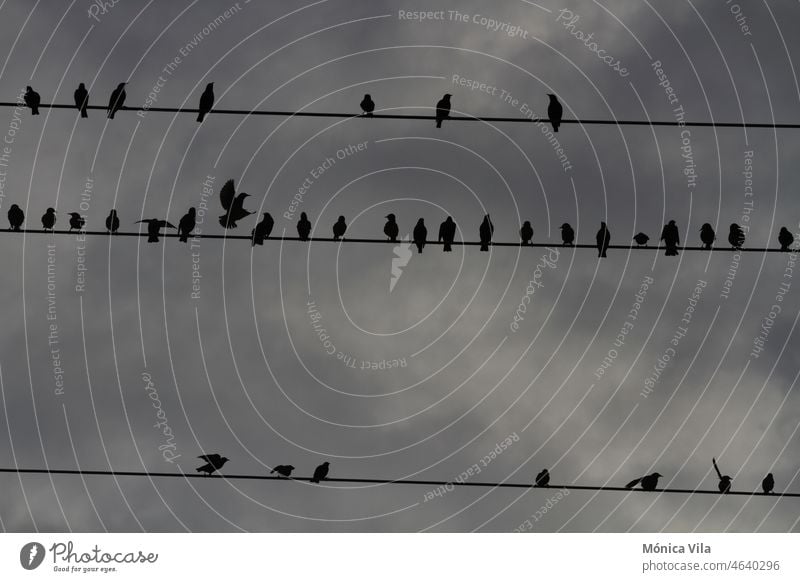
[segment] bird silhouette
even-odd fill
[[[637,485],[637,484],[641,484],[641,488],[646,491],[653,491],[657,488],[658,479],[663,476],[657,472],[636,479],[632,481],[625,485],[625,489],[631,489]]]
[[[780,249],[782,251],[789,251],[789,247],[794,243],[794,237],[786,227],[782,227],[780,231],[778,236],[778,240],[781,246]]]
[[[745,236],[743,231],[741,227],[735,223],[731,223],[728,238],[729,242],[733,248],[739,250],[745,242]]]
[[[79,213],[75,212],[70,213],[69,226],[70,224],[69,233],[74,229],[78,230],[82,230],[85,224],[85,219]]]
[[[229,459],[226,457],[222,457],[218,454],[210,454],[198,456],[199,459],[206,461],[206,464],[196,468],[196,472],[201,472],[206,474],[206,476],[210,475],[221,468]]]
[[[575,238],[575,233],[572,227],[567,223],[565,223],[560,226],[563,246],[573,246]]]
[[[41,219],[43,230],[53,230],[54,226],[56,222],[56,211],[50,206],[42,217]]]
[[[775,483],[772,473],[768,473],[762,481],[762,489],[764,494],[770,494],[773,492]]]
[[[196,226],[196,210],[194,207],[190,207],[185,215],[180,219],[178,227],[179,241],[187,244],[189,236]]]
[[[220,191],[220,201],[222,206],[226,213],[218,218],[220,225],[227,229],[233,228],[237,228],[237,221],[245,218],[253,213],[243,208],[245,198],[249,196],[247,193],[240,193],[236,195],[235,190],[234,181],[230,178],[223,186]]]
[[[486,214],[479,228],[480,243],[481,241],[480,251],[488,251],[494,231],[494,227],[490,219],[489,214]]]
[[[24,221],[24,213],[20,207],[16,204],[12,204],[8,212],[8,218],[10,226],[9,230],[18,231],[22,230],[20,228]]]
[[[636,245],[641,246],[646,245],[649,240],[649,236],[642,232],[639,233],[633,237],[633,240],[638,244]]]
[[[384,226],[383,232],[392,242],[396,242],[399,231],[399,227],[396,221],[396,215],[391,213],[384,217],[388,220],[387,221]]]
[[[326,478],[328,474],[329,470],[329,462],[324,462],[315,469],[313,476],[309,481],[313,483],[318,483]]]
[[[159,242],[160,229],[165,228],[177,228],[168,221],[154,218],[152,219],[148,219],[137,221],[136,224],[141,223],[147,223],[148,227],[148,236],[147,243],[155,243]]]
[[[451,108],[451,103],[450,98],[453,96],[450,94],[446,94],[437,102],[436,109],[436,127],[441,128],[443,120],[449,117],[450,112]]]
[[[80,111],[80,116],[83,118],[87,118],[88,114],[87,110],[89,94],[85,87],[84,83],[80,83],[78,88],[74,91],[74,100],[76,108]]]
[[[360,104],[364,116],[373,117],[373,113],[375,108],[375,104],[371,98],[370,94],[365,94]]]
[[[443,242],[443,252],[452,252],[452,244],[454,240],[456,232],[456,224],[449,215],[446,220],[440,224],[438,239],[439,242]]]
[[[118,84],[117,88],[112,91],[107,109],[107,116],[109,119],[113,119],[116,112],[120,110],[123,107],[126,97],[125,87],[126,83],[124,82]]]
[[[112,209],[106,219],[105,224],[107,230],[113,234],[116,233],[119,227],[120,223],[116,210]]]
[[[41,99],[39,93],[33,90],[31,86],[27,86],[26,91],[24,95],[24,102],[31,110],[32,115],[39,115],[39,107]]]
[[[553,132],[558,132],[562,120],[563,112],[563,108],[555,94],[547,94],[549,98],[549,103],[547,111],[549,120],[553,128]]]
[[[731,486],[732,478],[729,476],[723,476],[720,471],[717,465],[715,458],[712,458],[712,462],[715,470],[719,478],[718,488],[721,493],[729,493]]]
[[[601,226],[597,233],[596,238],[596,244],[598,251],[598,257],[607,257],[606,252],[608,247],[610,243],[610,232],[605,222],[601,222]]]
[[[710,250],[716,238],[715,231],[709,223],[704,223],[700,230],[700,237],[705,249]]]
[[[427,229],[425,226],[423,218],[419,218],[417,223],[413,231],[413,238],[416,245],[419,253],[422,253],[424,247],[426,243],[427,233]]]
[[[522,226],[520,230],[521,246],[531,245],[534,231],[529,221],[525,221]]]
[[[273,468],[270,472],[270,474],[277,473],[283,477],[290,478],[292,471],[296,468],[291,465],[278,465]]]
[[[535,487],[545,487],[549,486],[550,476],[548,469],[544,469],[538,473],[535,480]]]
[[[661,239],[665,244],[666,247],[665,256],[677,256],[678,254],[677,246],[679,243],[679,231],[674,220],[670,220],[667,225],[664,226],[662,230]]]
[[[303,241],[308,241],[312,226],[305,212],[302,212],[299,220],[297,224],[297,230],[299,238]]]
[[[333,237],[335,241],[340,240],[344,235],[346,231],[347,227],[344,216],[339,216],[338,220],[333,226]]]
[[[265,238],[269,237],[272,231],[274,224],[274,220],[269,212],[264,212],[262,219],[251,232],[252,242],[251,246],[262,245]]]
[[[197,122],[202,122],[207,114],[210,112],[214,103],[213,81],[206,86],[206,87],[200,98],[199,105],[199,110],[197,120]]]

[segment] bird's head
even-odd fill
[[[188,211],[189,216],[194,217],[195,217],[196,213],[196,209],[193,207],[191,207]]]
[[[84,83],[80,83],[79,85],[79,89],[85,89],[85,87]]]
[[[327,467],[329,466],[329,462],[326,462],[322,463],[322,466]]]
[[[528,227],[530,226],[530,221],[524,221],[523,226]]]
[[[662,477],[664,476],[659,473],[656,472],[651,475],[652,477],[657,479]]]
[[[601,221],[601,227],[604,228],[607,226],[606,223]]]
[[[364,99],[371,100],[371,95],[369,94],[365,94],[364,97]]]
[[[345,217],[343,216],[339,216],[338,218],[338,222],[340,223],[344,223],[345,221]]]
[[[211,82],[207,84],[207,89],[213,89],[214,84],[215,83]]]
[[[552,94],[548,93],[547,96],[549,97],[550,101],[557,101],[557,98],[555,94]]]
[[[566,229],[571,228],[569,224],[567,223],[563,223],[560,227],[561,231],[562,230]]]
[[[47,214],[55,214],[56,212],[53,207],[49,207],[48,209],[47,207]]]
[[[668,224],[674,226],[676,224],[675,221],[676,220],[670,220]]]
[[[78,213],[76,212],[72,212],[70,213],[69,213],[72,218],[79,218],[82,216]]]
[[[128,82],[122,82],[118,84],[118,89],[123,89],[127,83]]]
[[[448,216],[446,220],[446,222],[451,223],[453,222],[453,220],[451,216]]]
[[[300,218],[302,220],[307,220],[307,216],[305,212],[302,212]]]
[[[224,464],[225,463],[230,460],[226,457],[221,457],[220,462]]]
[[[34,91],[33,90],[31,86],[26,86],[26,91],[30,92]]]
[[[385,218],[391,221],[394,221],[396,218],[395,214],[391,214],[391,213],[387,215],[386,214]]]
[[[418,224],[419,225],[424,225],[424,218],[420,218],[419,217],[417,225]]]
[[[453,96],[450,94],[444,94],[443,99],[448,100]]]

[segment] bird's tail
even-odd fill
[[[32,115],[39,115],[39,111],[37,106],[36,108],[32,108]]]
[[[188,241],[188,234],[183,233],[183,234],[180,235],[179,240],[181,242],[187,243]]]
[[[441,128],[442,124],[442,120],[441,119],[437,119],[436,122],[436,126],[437,128]]]
[[[205,114],[203,112],[199,112],[197,119],[197,122],[202,122],[204,119]]]
[[[642,478],[638,478],[634,480],[625,485],[626,490],[627,489],[631,489],[641,482]]]
[[[81,109],[81,116],[82,118],[86,118],[88,117],[88,113],[87,113],[86,109]]]

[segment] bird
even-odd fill
[[[392,242],[396,242],[399,231],[399,227],[396,222],[396,218],[395,214],[391,213],[384,217],[388,220],[387,221],[384,226],[383,232]]]
[[[443,242],[443,252],[452,252],[452,244],[454,240],[456,232],[456,225],[451,216],[448,216],[446,220],[440,224],[438,239],[439,242]]]
[[[262,245],[265,238],[269,237],[272,231],[274,224],[274,220],[269,212],[264,212],[262,219],[251,232],[252,242],[251,246]]]
[[[596,238],[596,243],[598,250],[598,257],[607,257],[606,252],[608,247],[610,243],[610,232],[605,222],[601,222],[601,226],[597,233]]]
[[[226,210],[225,214],[219,217],[219,221],[220,225],[227,229],[237,227],[237,221],[245,218],[253,213],[244,209],[243,205],[245,200],[249,195],[243,192],[236,195],[235,190],[234,181],[230,178],[223,186],[220,191],[220,200],[222,207]]]
[[[625,489],[631,489],[637,485],[641,483],[641,488],[646,491],[655,491],[659,478],[663,476],[656,472],[639,478],[632,481],[625,485]]]
[[[481,242],[480,251],[488,251],[494,230],[494,227],[490,219],[489,214],[486,214],[480,226],[479,230],[480,242]]]
[[[743,231],[741,227],[735,223],[731,223],[729,233],[728,240],[732,247],[737,250],[741,248],[745,241],[745,236]]]
[[[41,99],[39,93],[33,90],[31,86],[27,86],[26,91],[24,95],[24,102],[31,110],[32,115],[39,115],[39,111],[38,109]]]
[[[443,120],[449,117],[450,112],[451,108],[451,104],[450,99],[453,96],[450,94],[444,94],[441,100],[438,101],[436,107],[436,127],[441,128]]]
[[[535,480],[535,487],[548,487],[550,479],[550,475],[548,469],[544,469],[538,473]]]
[[[310,232],[312,227],[310,222],[307,218],[306,212],[302,212],[299,220],[297,224],[297,230],[300,240],[305,241],[309,239]]]
[[[273,468],[270,472],[270,474],[278,473],[280,475],[288,478],[291,474],[295,467],[291,465],[278,465]]]
[[[714,230],[709,223],[704,223],[700,230],[700,237],[705,249],[710,250],[716,238]]]
[[[719,478],[718,488],[721,493],[729,493],[731,486],[731,482],[732,480],[730,476],[723,476],[720,471],[716,463],[715,458],[712,458],[713,465],[716,472]]]
[[[56,222],[56,212],[51,206],[41,218],[42,225],[44,230],[53,230],[54,226]]]
[[[218,454],[211,454],[198,456],[199,459],[206,461],[206,464],[200,467],[196,468],[196,472],[202,472],[209,475],[222,468],[222,467],[229,459],[226,457],[222,457]]]
[[[313,476],[310,480],[310,482],[315,483],[319,483],[320,481],[325,479],[329,471],[329,462],[324,462],[315,469]]]
[[[10,226],[10,230],[17,231],[22,230],[20,228],[24,221],[24,213],[20,207],[16,204],[12,204],[8,212],[8,218]]]
[[[771,494],[773,491],[775,485],[774,480],[772,473],[768,473],[766,477],[762,481],[762,489],[764,494]]]
[[[182,242],[187,243],[190,234],[194,229],[196,225],[196,210],[194,207],[190,207],[185,215],[180,219],[178,227],[179,241]]]
[[[572,227],[567,223],[563,223],[560,228],[563,246],[573,246],[575,237],[575,233]]]
[[[84,83],[80,83],[78,88],[74,91],[74,100],[76,108],[80,111],[80,115],[83,119],[88,117],[87,109],[89,93],[85,87]]]
[[[533,237],[534,233],[533,229],[529,221],[525,221],[522,226],[520,230],[521,246],[530,245]]]
[[[423,218],[419,218],[417,223],[413,231],[413,237],[419,253],[422,253],[424,247],[426,243],[427,233],[427,229],[425,226]]]
[[[197,120],[197,122],[202,122],[204,118],[212,109],[214,102],[213,82],[206,85],[206,87],[200,98],[199,105],[199,110]]]
[[[333,226],[332,231],[333,229],[334,240],[337,241],[341,239],[344,235],[346,231],[347,227],[344,216],[339,216],[338,220]]]
[[[119,228],[120,222],[115,209],[112,209],[106,219],[105,223],[107,230],[113,234],[115,234]]]
[[[364,116],[372,117],[375,108],[375,104],[370,95],[371,94],[365,94],[360,104]]]
[[[563,108],[555,94],[547,94],[549,98],[549,103],[547,111],[549,120],[553,128],[553,132],[558,132],[562,120],[563,112]]]
[[[662,229],[661,240],[664,241],[666,247],[665,256],[677,256],[678,254],[677,246],[679,243],[679,234],[678,229],[674,220],[670,220]]]
[[[159,242],[159,237],[161,228],[177,228],[168,221],[154,218],[152,219],[148,219],[137,221],[136,224],[141,223],[148,223],[148,236],[147,243],[154,243]]]
[[[649,240],[649,236],[642,232],[639,233],[633,237],[633,240],[638,244],[636,245],[641,246],[646,245]]]
[[[82,230],[85,224],[85,219],[79,213],[75,212],[71,212],[69,222],[70,227],[69,231],[70,233],[73,229]]]
[[[107,116],[109,119],[113,119],[116,112],[120,110],[123,106],[126,98],[126,93],[124,89],[126,83],[124,82],[118,84],[117,88],[112,91],[107,110]]]
[[[794,240],[793,236],[786,227],[782,227],[779,233],[778,238],[779,242],[781,246],[780,251],[788,251],[790,246],[793,244]]]

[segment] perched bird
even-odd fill
[[[632,481],[625,485],[625,489],[631,489],[637,485],[641,483],[641,488],[646,491],[653,491],[657,488],[658,479],[663,476],[657,472],[646,476],[638,478]]]
[[[549,103],[547,111],[549,120],[553,128],[553,132],[558,132],[562,120],[563,112],[563,108],[555,94],[547,94],[549,98]]]
[[[762,481],[762,489],[764,494],[771,494],[773,491],[775,483],[772,473],[768,473],[766,477]]]
[[[10,226],[10,230],[17,231],[22,230],[20,228],[24,221],[24,213],[20,207],[16,204],[12,204],[8,212],[8,218]]]
[[[535,480],[535,487],[548,487],[550,479],[550,475],[548,469],[544,469],[538,473]]]
[[[649,236],[642,232],[639,233],[633,237],[633,240],[638,244],[636,245],[641,246],[646,245],[649,240]]]
[[[136,223],[148,223],[148,236],[147,243],[155,243],[160,241],[159,237],[161,228],[177,228],[166,220],[157,219],[148,219],[137,221]]]
[[[41,218],[42,225],[44,230],[52,230],[56,222],[56,212],[51,206]]]
[[[573,246],[575,238],[575,233],[572,227],[567,223],[565,223],[560,226],[563,246]]]
[[[109,119],[113,119],[116,112],[120,110],[123,106],[126,98],[126,93],[124,89],[126,82],[118,84],[117,88],[112,91],[107,110],[107,116]]]
[[[745,236],[743,231],[741,227],[735,223],[731,223],[729,233],[728,240],[731,245],[734,249],[741,249],[741,248],[745,241]]]
[[[712,458],[713,465],[716,472],[719,478],[718,488],[721,493],[727,493],[730,491],[732,478],[729,476],[723,476],[720,471],[716,463],[715,458]]]
[[[84,83],[80,83],[78,88],[74,91],[74,100],[76,108],[80,111],[81,118],[87,118],[88,116],[87,110],[89,94],[85,87]]]
[[[85,224],[85,220],[79,213],[75,212],[71,212],[69,222],[70,227],[69,231],[71,232],[74,229],[78,230],[82,230]]]
[[[443,120],[449,117],[450,112],[451,108],[451,104],[450,99],[452,95],[450,94],[445,94],[442,99],[437,102],[436,109],[436,127],[441,128]]]
[[[278,465],[273,468],[270,472],[270,474],[277,473],[282,476],[288,478],[291,474],[295,467],[291,465]]]
[[[31,86],[27,86],[26,91],[24,95],[24,102],[31,110],[32,115],[39,115],[39,111],[38,108],[41,100],[40,96],[37,92],[33,90]]]
[[[210,454],[198,456],[199,459],[206,461],[206,464],[196,469],[197,472],[202,472],[209,475],[222,468],[222,467],[229,459],[225,457],[222,457],[218,454]]]
[[[480,243],[481,241],[480,251],[488,251],[494,230],[494,227],[490,219],[490,215],[486,214],[479,228]]]
[[[335,241],[340,240],[344,235],[346,231],[347,227],[344,216],[339,216],[338,220],[333,226],[333,237]]]
[[[520,230],[521,246],[530,245],[533,237],[534,233],[533,229],[529,221],[525,221],[522,226]]]
[[[598,257],[607,257],[606,252],[608,247],[610,243],[610,232],[605,222],[601,222],[601,226],[597,233],[596,238],[596,243],[598,251]]]
[[[305,212],[302,212],[299,220],[297,224],[297,231],[300,239],[304,241],[308,241],[312,226]]]
[[[780,251],[788,251],[790,246],[794,243],[794,238],[792,234],[784,227],[782,227],[779,233],[778,240],[781,246]]]
[[[210,82],[206,87],[200,98],[199,105],[199,110],[197,120],[197,122],[202,122],[204,118],[211,110],[213,106],[215,97],[214,96],[213,87],[214,83]]]
[[[185,215],[180,219],[178,227],[179,241],[182,242],[187,243],[190,234],[194,229],[196,225],[196,210],[194,207],[190,207]]]
[[[364,116],[372,116],[375,108],[375,104],[371,98],[370,94],[365,94],[360,104]]]
[[[396,222],[396,218],[394,214],[390,214],[385,217],[387,221],[384,226],[383,232],[392,242],[396,242],[399,231],[399,227]]]
[[[438,239],[439,242],[443,242],[443,252],[452,252],[452,244],[454,240],[456,232],[456,225],[451,216],[448,216],[446,220],[440,224]]]
[[[226,213],[218,218],[220,225],[227,229],[237,227],[237,221],[245,218],[253,213],[244,209],[243,205],[245,200],[249,195],[244,193],[235,194],[234,180],[230,179],[223,185],[220,191],[220,201],[222,206]]]
[[[269,212],[264,212],[262,219],[251,232],[252,242],[251,246],[262,245],[265,238],[269,237],[272,231],[274,224],[274,220]]]
[[[315,483],[319,483],[320,481],[325,479],[328,474],[329,470],[329,462],[324,462],[316,468],[310,482]]]
[[[116,233],[119,227],[120,223],[116,210],[112,209],[106,219],[105,224],[107,230],[113,234]]]
[[[679,234],[678,229],[674,220],[670,220],[667,225],[664,226],[662,230],[661,239],[665,244],[666,247],[665,256],[677,256],[678,254],[677,246],[679,243]]]
[[[419,218],[417,223],[413,231],[413,238],[416,245],[419,253],[422,253],[424,247],[426,243],[427,233],[427,229],[425,226],[423,218]]]
[[[710,250],[716,238],[714,229],[712,227],[709,223],[704,223],[700,230],[700,237],[705,249]]]

